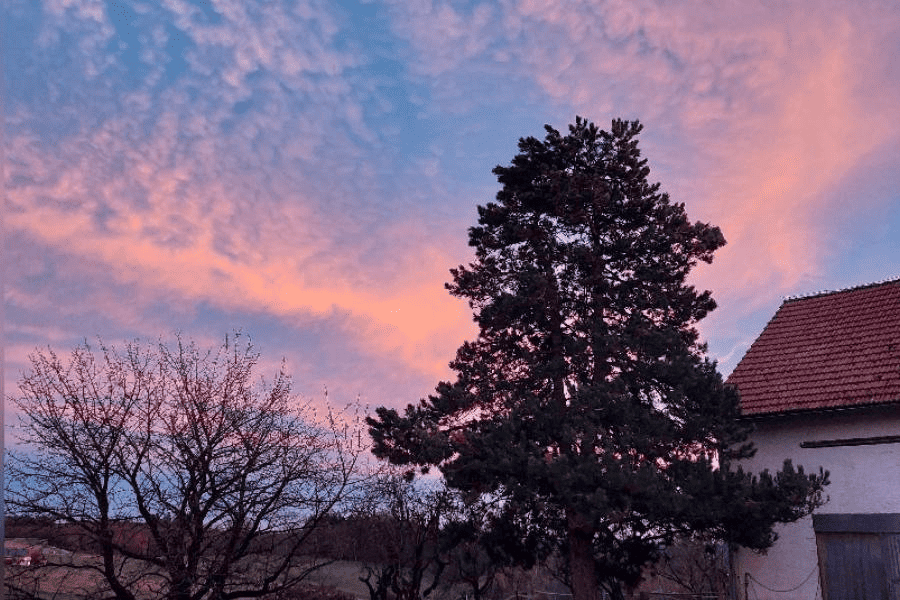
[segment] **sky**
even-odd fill
[[[447,365],[460,344],[476,335],[470,310],[443,289],[451,268],[472,260],[466,230],[476,222],[476,206],[492,201],[499,187],[490,170],[513,159],[520,136],[544,137],[544,123],[564,130],[579,114],[606,129],[614,118],[639,119],[645,126],[640,143],[655,181],[696,220],[719,225],[729,243],[691,276],[698,287],[711,290],[720,306],[699,328],[726,376],[787,296],[837,289],[900,276],[900,6],[894,1],[756,1],[644,0],[5,0],[0,3],[0,55],[2,59],[6,393],[11,395],[32,351],[49,347],[63,354],[80,342],[172,339],[176,333],[213,347],[236,329],[249,335],[262,355],[262,373],[272,373],[283,358],[299,394],[318,403],[327,392],[330,403],[403,407],[453,375]]]

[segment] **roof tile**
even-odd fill
[[[900,279],[841,291],[785,300],[781,306],[726,381],[736,386],[741,396],[741,411],[747,416],[828,408],[847,407],[900,401]]]

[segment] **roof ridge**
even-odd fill
[[[815,292],[801,293],[789,295],[783,297],[783,303],[785,303],[837,294],[871,288],[894,283],[900,282],[900,275],[899,275],[873,282],[832,290],[820,290]]]

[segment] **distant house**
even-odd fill
[[[900,280],[837,291],[786,300],[727,380],[740,391],[742,415],[756,425],[753,439],[759,451],[747,464],[752,471],[779,469],[786,457],[812,471],[821,466],[830,471],[831,485],[825,489],[830,500],[810,518],[778,528],[779,540],[764,556],[741,549],[732,559],[739,599],[816,599],[830,600],[900,598]]]
[[[46,563],[43,551],[47,541],[43,540],[20,538],[11,538],[6,540],[4,545],[5,565],[30,566],[34,566]]]

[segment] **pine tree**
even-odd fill
[[[439,467],[450,486],[497,499],[493,525],[511,555],[525,565],[555,551],[564,557],[575,600],[599,599],[601,585],[614,594],[639,580],[642,568],[679,534],[704,533],[757,549],[772,544],[774,522],[796,520],[818,504],[828,474],[808,475],[787,465],[777,476],[747,474],[732,465],[752,454],[747,425],[739,421],[737,392],[725,386],[698,335],[696,324],[716,307],[710,291],[697,291],[686,279],[698,262],[709,262],[725,241],[718,227],[689,221],[684,208],[648,180],[649,168],[638,147],[639,122],[613,121],[609,133],[578,117],[566,136],[546,125],[546,139],[524,138],[511,164],[493,169],[502,187],[495,202],[478,207],[479,223],[468,231],[476,261],[451,270],[450,293],[468,301],[480,330],[476,340],[462,344],[452,365],[457,381],[439,383],[435,394],[400,413],[383,407],[368,420],[376,454],[397,464]]]

